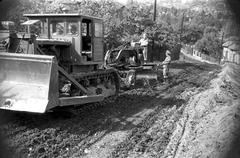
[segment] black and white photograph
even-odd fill
[[[0,0],[0,158],[240,158],[240,0]]]

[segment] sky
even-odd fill
[[[125,4],[126,4],[127,0],[114,0],[119,2]]]
[[[114,0],[117,1],[121,3],[126,4],[127,2],[127,0]],[[145,2],[146,0],[133,0],[136,1],[141,2]],[[154,3],[154,0],[147,0],[148,1],[153,1]]]

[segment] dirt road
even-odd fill
[[[191,108],[190,102],[197,101],[194,96],[202,95],[211,89],[211,81],[216,78],[221,70],[219,66],[200,63],[187,63],[179,61],[171,64],[171,84],[167,85],[163,85],[159,82],[152,81],[148,82],[139,81],[133,89],[129,90],[123,90],[116,101],[99,107],[82,112],[82,110],[75,110],[74,114],[71,118],[57,117],[51,113],[43,114],[33,114],[4,111],[0,111],[1,120],[0,129],[2,135],[3,145],[5,153],[1,156],[22,158],[31,157],[77,157],[91,158],[124,157],[182,157],[189,156],[189,154],[183,152],[189,144],[189,140],[194,138],[186,139],[187,135],[193,133],[186,133],[186,128],[190,123],[197,124],[196,122],[191,122],[196,115],[190,115]]]

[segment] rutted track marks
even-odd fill
[[[139,82],[134,89],[122,92],[116,101],[105,105],[82,111],[76,111],[74,117],[68,118],[55,117],[50,114],[45,114],[41,115],[35,114],[0,111],[2,117],[8,116],[7,120],[1,122],[0,128],[1,134],[5,136],[5,141],[7,144],[7,150],[15,157],[81,157],[89,155],[95,145],[104,139],[108,139],[107,136],[114,132],[120,131],[125,133],[124,140],[115,140],[113,148],[109,155],[103,155],[106,157],[122,157],[127,156],[131,157],[156,156],[156,152],[162,153],[166,147],[170,137],[175,128],[175,123],[181,116],[181,112],[184,104],[190,96],[182,96],[181,93],[186,90],[190,91],[196,87],[199,91],[207,87],[208,82],[215,77],[217,70],[212,66],[196,64],[192,64],[185,66],[189,68],[172,77],[172,84],[168,85],[162,85],[154,82],[144,86]],[[184,67],[185,63],[178,63],[171,66]],[[101,152],[105,150],[105,148],[101,148]]]

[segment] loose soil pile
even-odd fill
[[[195,95],[189,101],[187,106],[184,111],[183,116],[179,121],[176,129],[171,137],[171,140],[167,147],[168,149],[165,154],[165,157],[174,157],[189,158],[193,157],[206,158],[236,158],[240,157],[239,148],[239,135],[240,117],[239,119],[240,109],[239,103],[240,95],[239,96],[240,88],[240,84],[239,80],[240,75],[239,66],[231,64],[225,64],[222,71],[217,78],[211,81],[211,85],[209,89]],[[186,92],[181,95],[189,95]]]
[[[90,158],[109,157],[183,157],[208,157],[215,157],[222,153],[221,151],[225,150],[224,144],[231,144],[229,135],[234,135],[235,125],[239,117],[237,113],[238,92],[236,88],[239,82],[233,82],[232,75],[239,75],[235,70],[230,72],[231,66],[225,66],[222,72],[220,67],[203,63],[187,63],[179,61],[171,64],[171,83],[168,85],[163,85],[159,82],[152,81],[148,82],[139,81],[133,89],[129,90],[123,90],[116,101],[111,103],[107,103],[96,108],[83,111],[80,109],[76,109],[70,118],[56,116],[51,113],[41,114],[35,114],[4,111],[0,111],[1,120],[0,129],[2,137],[2,151],[0,157],[14,158],[39,157],[86,157]]]

